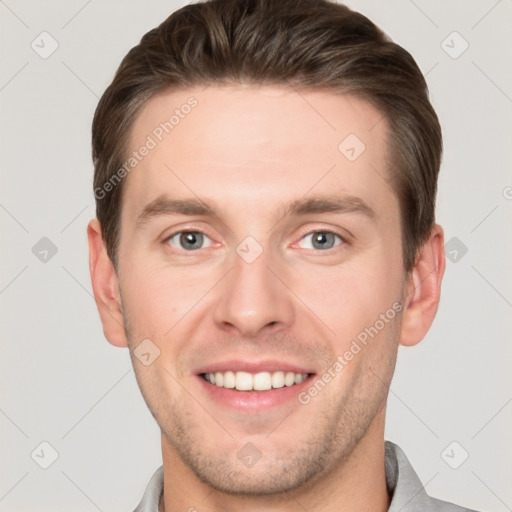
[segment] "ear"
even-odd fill
[[[440,298],[441,284],[445,269],[444,234],[442,226],[434,225],[428,238],[418,253],[416,262],[408,277],[406,285],[405,306],[402,321],[400,344],[406,346],[411,346],[420,342],[425,336],[431,326],[437,311]]]
[[[111,344],[120,347],[124,347],[128,346],[123,320],[121,297],[120,297],[117,273],[107,253],[105,245],[102,237],[101,227],[99,221],[95,218],[89,222],[87,230],[89,249],[89,266],[94,296],[103,327],[103,331],[106,338]]]

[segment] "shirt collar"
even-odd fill
[[[411,512],[419,510],[427,510],[432,509],[432,500],[427,494],[424,487],[403,451],[395,444],[386,440],[385,447],[385,461],[386,481],[388,490],[388,494],[392,497],[388,512]]]

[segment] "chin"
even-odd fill
[[[300,487],[313,477],[316,470],[311,466],[304,472],[302,463],[300,467],[291,462],[284,464],[266,463],[261,460],[254,467],[241,469],[238,464],[226,465],[216,470],[212,467],[192,467],[197,477],[204,483],[222,493],[235,496],[274,496],[291,491]]]
[[[210,442],[200,436],[193,435],[192,430],[184,431],[179,428],[180,432],[175,431],[172,444],[175,452],[183,464],[189,468],[201,482],[216,490],[228,495],[239,496],[273,496],[291,491],[316,480],[330,465],[332,454],[330,443],[324,444],[315,436],[307,442],[300,442],[297,435],[288,438],[288,443],[282,439],[270,439],[263,436],[250,436],[254,443],[231,438],[226,443]],[[298,446],[304,447],[298,450]]]

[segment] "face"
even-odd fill
[[[118,278],[125,326],[135,371],[143,395],[162,432],[163,450],[212,487],[232,493],[269,494],[292,489],[336,470],[366,436],[382,436],[386,395],[395,362],[405,288],[398,202],[387,180],[386,122],[372,106],[358,98],[321,91],[297,91],[283,87],[212,87],[161,94],[150,100],[137,118],[131,136],[131,149],[150,148],[126,178],[122,209]],[[143,339],[146,348],[145,365],[134,355]]]

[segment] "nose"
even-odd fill
[[[232,270],[224,277],[217,292],[219,297],[214,311],[214,320],[219,329],[248,337],[256,337],[283,329],[291,326],[294,320],[295,311],[293,304],[293,295],[286,283],[286,270],[275,262],[271,261],[265,250],[256,260],[250,263],[235,253]]]

